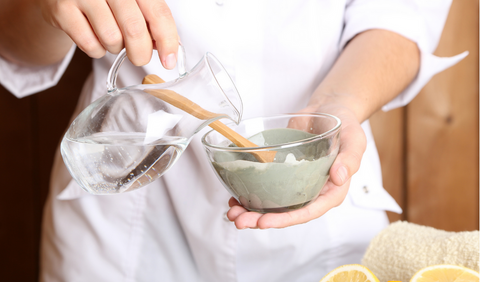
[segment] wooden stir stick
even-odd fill
[[[214,118],[219,116],[219,114],[209,112],[185,97],[171,90],[163,89],[145,89],[144,91],[196,117],[203,120]],[[209,126],[227,138],[239,147],[258,147],[257,145],[242,136],[218,120],[217,120],[209,124]],[[249,152],[261,163],[273,162],[276,152],[277,151],[259,151],[257,152]],[[143,84],[158,84],[166,82],[156,75],[150,74],[143,79]]]

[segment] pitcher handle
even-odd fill
[[[119,68],[122,64],[127,56],[125,47],[117,56],[108,73],[107,80],[107,93],[111,94],[117,90],[116,83]],[[185,50],[182,44],[179,42],[178,56],[177,63],[177,67],[180,77],[184,77],[187,73],[185,65],[186,65],[186,57]]]
[[[186,68],[186,55],[185,50],[180,41],[179,43],[179,47],[178,52],[177,67],[179,74],[180,77],[184,77],[187,73]]]

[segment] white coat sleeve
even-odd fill
[[[356,35],[364,31],[371,29],[383,29],[395,32],[417,43],[420,51],[420,68],[416,77],[406,89],[382,108],[385,111],[406,105],[412,100],[429,80],[436,74],[454,65],[468,55],[468,52],[464,52],[458,55],[451,57],[440,58],[432,54],[437,47],[448,13],[452,0],[352,0],[347,5],[345,13],[345,24],[340,44],[341,49]]]
[[[0,56],[0,83],[10,92],[18,98],[22,98],[29,95],[45,90],[56,85],[62,76],[70,62],[76,49],[76,45],[73,45],[63,60],[55,64],[47,66],[32,67],[20,66],[6,60]]]

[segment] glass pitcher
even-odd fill
[[[118,55],[109,72],[107,80],[107,93],[84,109],[70,126],[61,143],[61,154],[70,174],[83,189],[92,194],[113,194],[131,191],[148,184],[159,178],[175,163],[187,146],[194,135],[210,123],[222,118],[227,118],[237,123],[241,120],[242,104],[239,94],[231,78],[218,60],[211,53],[206,53],[191,71],[185,72],[185,50],[180,45],[177,65],[180,76],[172,81],[159,84],[143,84],[117,89],[116,79],[119,68],[126,57],[125,49]],[[207,115],[190,114],[170,100],[170,94],[182,99],[204,111]]]

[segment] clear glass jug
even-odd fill
[[[167,171],[181,155],[194,135],[210,123],[222,118],[227,118],[237,123],[241,120],[242,110],[242,102],[234,83],[219,61],[208,52],[191,71],[185,72],[185,52],[180,45],[178,63],[179,77],[172,81],[159,84],[143,84],[117,89],[116,79],[119,68],[126,57],[125,49],[118,55],[109,72],[107,80],[107,93],[84,109],[70,126],[61,143],[61,154],[70,174],[83,189],[92,194],[113,194],[131,191],[150,183],[157,179]],[[172,102],[170,94],[175,95],[173,99],[180,98],[203,111],[207,115],[191,114]]]

